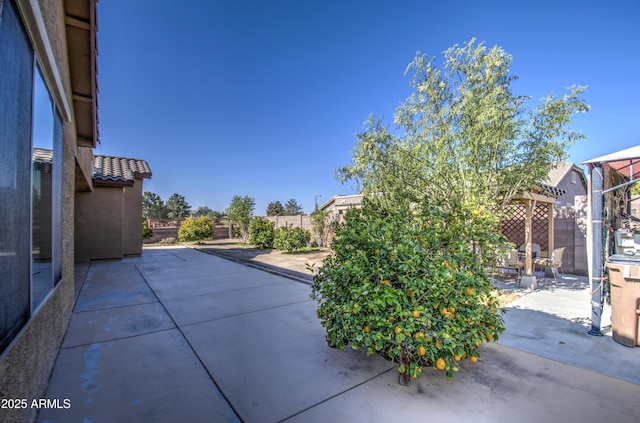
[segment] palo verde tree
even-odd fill
[[[255,199],[245,195],[244,198],[236,194],[232,199],[226,211],[230,224],[234,224],[238,226],[242,242],[247,243],[249,239],[249,225],[255,209]]]
[[[498,248],[505,241],[499,230],[501,212],[518,191],[537,189],[553,164],[565,158],[567,147],[583,136],[567,128],[574,113],[588,111],[588,105],[579,98],[585,87],[572,87],[564,97],[549,96],[534,109],[526,108],[528,97],[511,93],[511,83],[517,78],[509,73],[512,57],[499,47],[488,48],[472,40],[462,46],[455,46],[445,51],[443,64],[438,68],[433,58],[418,54],[407,68],[413,93],[395,111],[396,132],[371,117],[357,140],[351,163],[336,172],[342,181],[355,181],[365,195],[363,209],[349,211],[337,229],[332,245],[333,253],[315,275],[312,296],[319,304],[318,315],[327,331],[328,343],[340,348],[350,344],[371,354],[378,353],[399,362],[400,382],[408,385],[411,376],[419,378],[425,365],[444,371],[451,379],[463,358],[478,360],[478,347],[484,342],[495,340],[504,329],[499,307],[492,295],[492,287],[484,269],[496,261]]]
[[[174,193],[167,201],[165,206],[167,210],[167,218],[179,220],[184,219],[189,216],[190,209],[190,205],[186,201],[185,197],[179,194]]]

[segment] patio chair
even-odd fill
[[[506,256],[502,260],[497,267],[507,269],[516,270],[516,280],[518,285],[520,285],[522,274],[522,270],[524,267],[524,263],[519,260],[517,249],[513,248],[513,249],[506,250]]]
[[[565,246],[561,248],[558,248],[553,251],[550,258],[539,258],[534,261],[534,266],[539,266],[543,272],[545,268],[551,268],[554,278],[555,285],[557,285],[557,272],[559,268],[562,274],[564,274],[562,267],[563,255],[565,250]]]
[[[541,248],[539,244],[533,243],[531,244],[532,252],[532,257],[534,260],[541,257]],[[526,244],[523,244],[519,246],[518,250],[521,254],[526,252]]]

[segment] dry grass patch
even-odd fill
[[[523,296],[523,294],[505,290],[499,290],[497,289],[491,292],[495,296],[500,307],[504,307],[518,299]]]

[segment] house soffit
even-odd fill
[[[93,148],[99,143],[98,112],[97,56],[98,52],[97,43],[97,13],[96,8],[97,0],[64,0],[65,22],[66,26],[72,96],[75,118],[78,145]]]

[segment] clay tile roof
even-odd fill
[[[95,185],[110,186],[132,186],[136,178],[150,178],[152,174],[147,162],[143,160],[121,157],[116,157],[100,155],[94,156],[93,173],[93,180]]]
[[[51,172],[51,168],[53,161],[53,151],[49,149],[33,148],[32,153],[32,161],[35,167],[39,170],[46,172]]]

